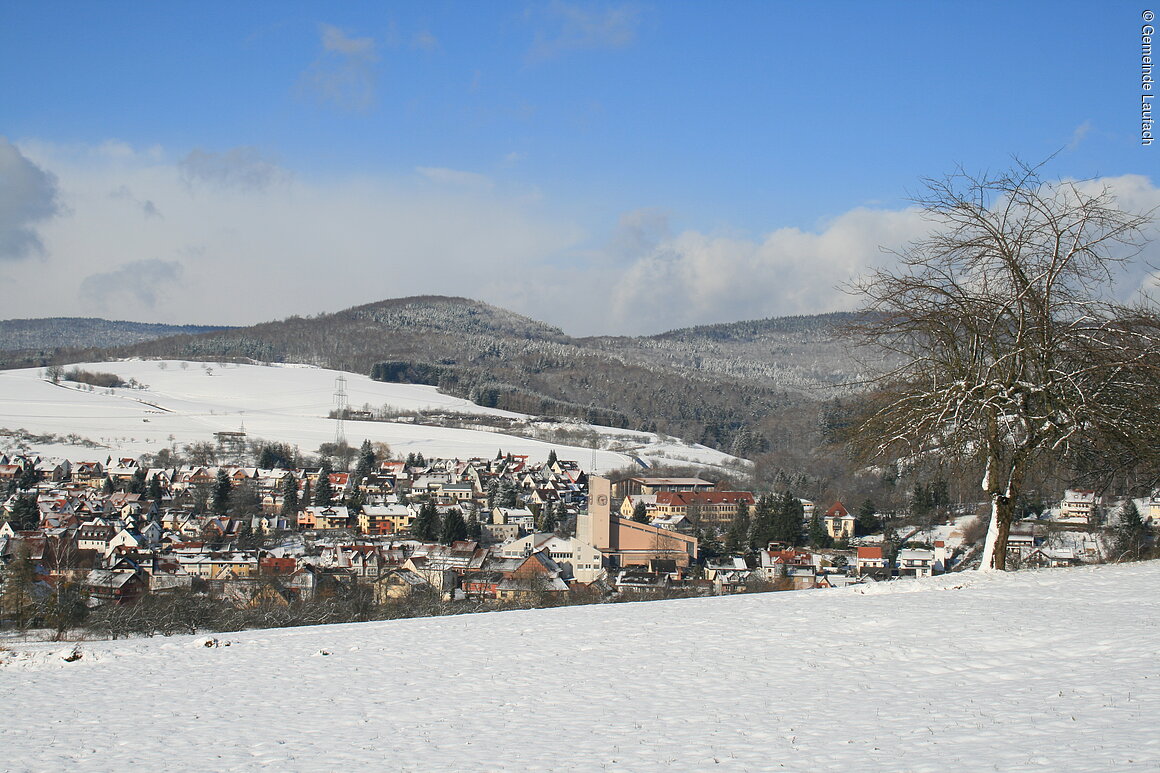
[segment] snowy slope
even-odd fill
[[[95,441],[112,450],[135,456],[167,446],[212,441],[214,432],[245,430],[249,437],[291,443],[312,454],[322,443],[335,440],[335,422],[325,417],[333,409],[337,378],[344,375],[349,406],[357,409],[367,405],[376,411],[386,405],[400,411],[426,410],[509,417],[521,415],[482,407],[465,400],[441,394],[432,386],[379,383],[361,375],[297,365],[270,366],[133,360],[79,365],[84,370],[109,373],[148,386],[144,389],[82,390],[73,382],[48,383],[39,369],[0,371],[0,428],[23,429],[36,434],[75,435]],[[394,423],[346,421],[345,436],[356,447],[365,439],[387,442],[395,452],[419,451],[428,456],[453,457],[494,456],[498,449],[543,460],[553,447],[563,458],[576,460],[587,469],[593,467],[593,451],[478,430],[445,428]],[[718,466],[732,457],[704,447],[659,440],[655,435],[596,427],[597,432],[630,437],[644,459],[671,458]],[[80,446],[38,446],[36,450],[77,460],[106,456]],[[633,459],[626,453],[599,451],[595,467],[600,470],[629,466]]]
[[[241,770],[542,771],[940,771],[953,770],[1054,771],[1156,770],[1160,765],[1160,664],[1155,660],[1160,562],[1001,575],[971,573],[851,589],[513,612],[219,635],[222,646],[206,648],[207,636],[82,644],[82,659],[66,663],[71,644],[14,645],[0,657],[3,764],[10,770]]]

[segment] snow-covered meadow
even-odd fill
[[[146,388],[92,389],[67,381],[51,384],[40,369],[0,371],[0,428],[66,437],[72,435],[102,444],[103,450],[65,444],[36,444],[39,452],[79,460],[105,457],[103,449],[135,456],[169,446],[212,441],[214,432],[244,430],[250,438],[290,443],[309,453],[335,438],[335,421],[327,418],[335,403],[338,376],[344,376],[348,406],[378,410],[386,406],[399,412],[428,411],[520,418],[519,414],[481,407],[468,401],[439,393],[434,387],[376,382],[366,376],[301,365],[257,365],[130,360],[77,365],[83,370],[115,374],[125,381],[133,380]],[[576,428],[622,439],[623,451],[580,448],[482,430],[397,423],[344,421],[346,440],[356,446],[366,439],[388,443],[396,453],[421,452],[427,456],[468,458],[494,456],[499,449],[542,461],[554,447],[559,455],[600,471],[633,465],[633,455],[648,460],[716,466],[733,459],[717,451],[645,433],[582,425]]]
[[[0,657],[0,747],[5,770],[100,771],[141,767],[156,770],[337,770],[355,766],[394,771],[943,771],[947,770],[1054,771],[1156,770],[1160,765],[1160,666],[1155,657],[1160,621],[1160,562],[1005,574],[967,573],[858,588],[510,612],[333,626],[80,644],[80,659],[67,663],[72,644],[12,644]]]

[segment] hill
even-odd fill
[[[21,357],[49,357],[62,350],[105,348],[129,345],[140,342],[179,335],[193,335],[227,329],[221,326],[169,325],[107,320],[96,318],[60,318],[0,320],[0,356],[6,360]]]
[[[1160,562],[1008,574],[966,573],[859,588],[565,608],[113,642],[70,644],[9,644],[0,661],[9,706],[36,706],[35,714],[0,725],[5,765],[14,769],[93,771],[142,766],[162,770],[332,769],[339,766],[408,771],[924,771],[945,770],[1068,771],[1155,770],[1160,764],[1154,718],[1160,710],[1160,671],[1153,658]],[[109,685],[134,686],[150,699],[130,700]]]
[[[94,388],[65,379],[56,385],[44,379],[41,369],[0,370],[0,450],[8,450],[32,435],[36,451],[78,460],[104,459],[109,452],[138,456],[161,449],[214,441],[213,433],[245,430],[249,438],[288,444],[308,453],[335,439],[336,423],[329,417],[339,376],[350,405],[365,412],[345,422],[345,437],[356,448],[366,439],[387,443],[397,454],[419,453],[450,458],[492,457],[499,451],[527,455],[541,462],[553,448],[563,458],[578,461],[584,468],[604,470],[653,463],[697,464],[718,467],[736,461],[719,452],[651,434],[570,423],[533,422],[520,414],[484,407],[439,392],[430,386],[376,382],[367,377],[308,366],[201,363],[165,360],[83,363],[79,367],[89,372],[108,373],[136,388]],[[415,413],[431,414],[431,422],[416,421]],[[405,415],[398,421],[364,420]],[[589,442],[603,448],[597,452],[586,446]]]
[[[848,318],[844,315],[782,318],[699,327],[646,337],[572,338],[559,329],[484,303],[462,298],[423,296],[390,300],[307,318],[298,317],[247,327],[154,340],[117,348],[71,353],[72,360],[130,357],[303,363],[406,382],[437,386],[441,391],[489,407],[535,415],[564,416],[603,425],[664,433],[740,456],[763,460],[762,469],[806,471],[823,478],[843,474],[831,453],[819,450],[834,407],[826,405],[850,392],[843,385],[862,375],[835,330]]]

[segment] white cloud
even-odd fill
[[[70,215],[35,222],[46,260],[0,262],[0,282],[22,289],[6,298],[6,317],[50,316],[73,304],[91,313],[158,322],[242,324],[340,309],[383,299],[422,294],[456,295],[479,299],[557,325],[572,335],[652,333],[692,325],[851,308],[855,303],[838,286],[891,257],[880,248],[897,248],[925,234],[931,225],[915,210],[854,209],[810,229],[784,228],[756,238],[677,227],[668,212],[650,207],[632,211],[596,230],[554,213],[566,207],[551,195],[533,195],[481,174],[437,166],[421,167],[397,179],[364,176],[318,181],[278,168],[278,185],[237,185],[232,170],[189,179],[188,153],[174,156],[123,148],[113,157],[99,148],[77,149],[22,142],[25,161],[57,179],[55,199]],[[1141,211],[1160,203],[1160,190],[1143,176],[1106,179],[1125,208]],[[1132,287],[1155,280],[1141,262]],[[241,158],[265,158],[252,149]],[[146,204],[165,217],[149,216]]]
[[[16,260],[44,254],[44,248],[37,227],[62,212],[55,177],[34,163],[4,137],[0,137],[0,260]]]
[[[640,10],[632,5],[607,6],[602,8],[554,0],[529,16],[540,25],[528,54],[529,61],[536,62],[554,58],[566,53],[583,50],[624,48],[634,41],[640,21]]]
[[[120,155],[113,164],[94,147],[87,152],[40,144],[29,152],[34,163],[55,173],[73,216],[43,224],[47,266],[3,266],[3,280],[29,290],[6,305],[6,316],[51,316],[58,308],[44,303],[82,304],[91,313],[115,305],[127,308],[117,315],[144,321],[239,324],[339,309],[393,297],[432,293],[475,297],[502,305],[512,300],[511,285],[523,281],[542,286],[552,281],[542,259],[570,251],[584,236],[580,227],[543,214],[534,199],[497,190],[483,175],[438,168],[396,180],[363,177],[317,182],[286,173],[277,186],[217,184],[211,194],[189,183],[185,160],[157,164],[149,154]],[[148,278],[159,291],[150,296],[148,284],[131,284],[114,296],[117,280]],[[165,218],[145,216],[141,202],[150,202]]]
[[[377,78],[375,68],[378,57],[374,39],[369,37],[350,37],[334,25],[322,24],[319,28],[323,54],[310,65],[300,78],[299,87],[303,93],[322,103],[344,110],[359,112],[369,109],[375,102]]]
[[[1068,150],[1074,150],[1077,148],[1092,129],[1092,122],[1088,120],[1077,126],[1073,133],[1072,137],[1067,146]]]
[[[326,51],[339,53],[357,59],[373,61],[375,57],[375,44],[373,39],[369,37],[363,37],[357,38],[349,37],[340,29],[332,25],[322,24],[320,28],[323,46]]]
[[[258,149],[251,147],[237,147],[221,153],[212,152],[197,148],[184,157],[179,164],[183,178],[190,184],[205,183],[220,186],[257,190],[264,189],[277,182],[287,180],[288,173],[271,160],[262,157]]]
[[[431,32],[423,30],[414,34],[412,38],[411,47],[415,49],[426,51],[435,51],[439,49],[440,45],[438,40]]]
[[[490,191],[495,187],[491,179],[484,175],[477,173],[438,167],[416,167],[416,172],[429,181],[441,185],[479,191]]]
[[[140,318],[143,306],[146,312],[155,310],[159,301],[171,297],[185,270],[180,262],[151,259],[136,261],[121,265],[112,270],[89,275],[80,282],[78,293],[80,305],[93,313],[112,316],[118,319],[135,319]]]

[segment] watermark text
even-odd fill
[[[1156,93],[1153,64],[1152,40],[1155,34],[1155,13],[1149,9],[1142,12],[1144,24],[1141,29],[1141,144],[1147,146],[1153,144],[1154,136],[1153,105]]]

